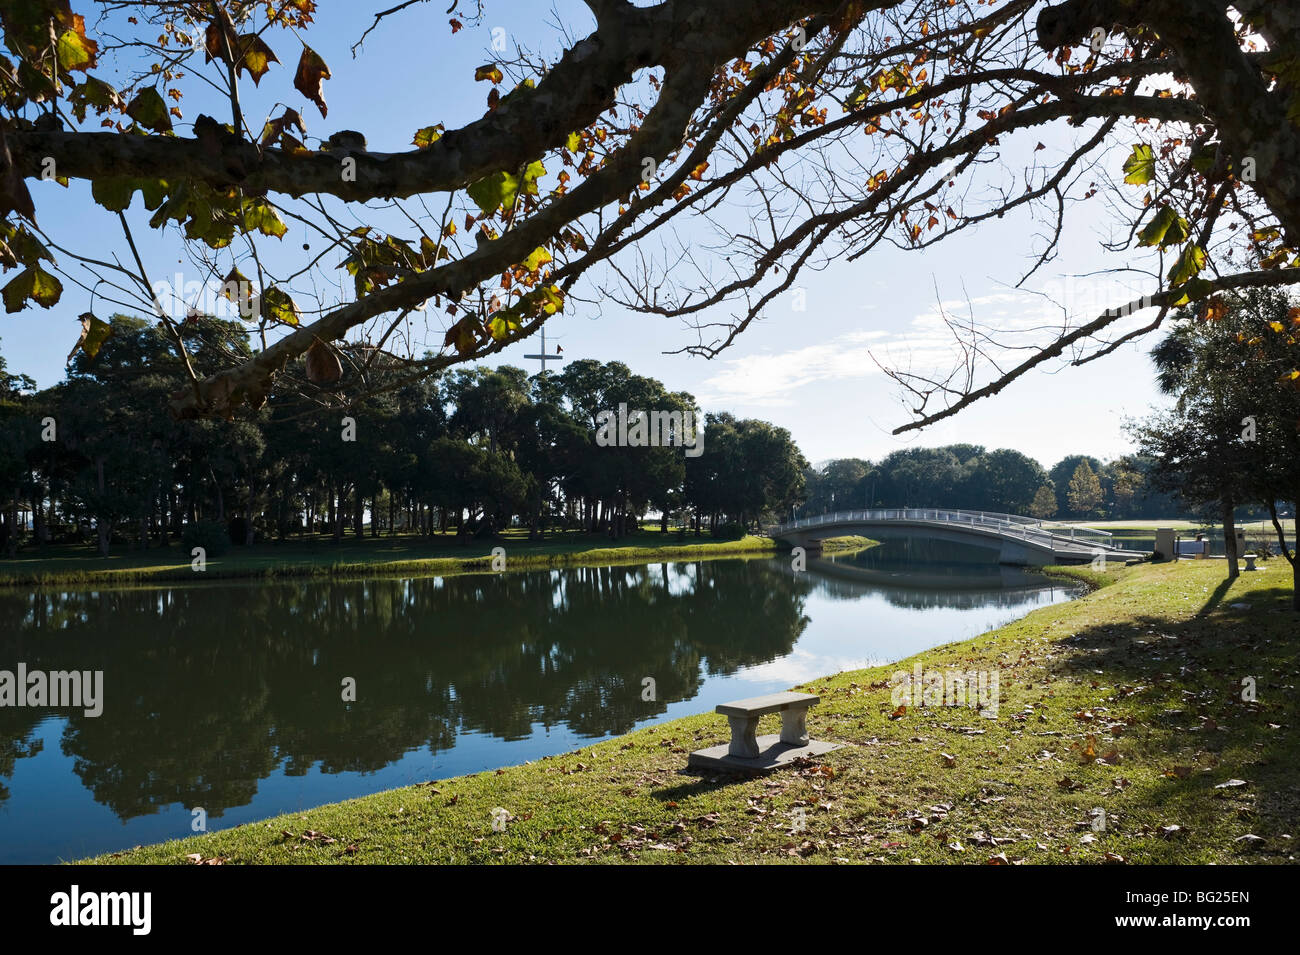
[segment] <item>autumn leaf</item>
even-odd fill
[[[496,64],[490,63],[482,66],[476,69],[474,76],[475,81],[490,80],[494,85],[503,82],[503,74]]]
[[[1204,269],[1206,262],[1206,251],[1200,246],[1193,243],[1184,248],[1168,275],[1170,283],[1174,285],[1182,285],[1195,277],[1198,273]]]
[[[232,22],[223,6],[216,5],[216,14],[205,30],[204,44],[205,52],[205,61],[218,60],[229,63],[231,59],[228,51],[234,51],[237,47],[237,40]]]
[[[326,385],[338,382],[342,376],[342,366],[334,350],[327,344],[317,339],[308,350],[304,360],[308,379],[313,383],[319,385]]]
[[[304,45],[297,68],[293,85],[308,99],[317,105],[323,118],[327,115],[327,107],[322,90],[322,80],[331,78],[330,70],[322,58],[310,47]]]
[[[522,264],[524,268],[531,272],[535,271],[543,265],[552,261],[552,256],[547,252],[545,248],[539,246],[524,260]]]
[[[170,131],[172,126],[164,100],[155,87],[146,87],[139,92],[126,107],[125,113],[142,126],[160,133]]]
[[[279,217],[274,208],[265,198],[244,198],[242,205],[242,215],[243,225],[246,230],[255,230],[264,235],[281,238],[287,233],[287,226]]]
[[[297,326],[300,322],[300,311],[289,295],[276,287],[269,287],[261,294],[259,312],[262,318],[275,322],[292,326]]]
[[[85,35],[84,18],[78,14],[73,14],[73,28],[65,30],[59,35],[56,47],[56,53],[59,65],[63,70],[79,70],[83,72],[96,65],[96,56],[98,49],[96,42]]]
[[[236,72],[247,71],[253,79],[255,85],[259,85],[262,77],[269,69],[270,64],[279,62],[277,57],[265,42],[257,34],[244,34],[237,37],[236,48],[242,52],[236,67]]]
[[[458,354],[463,355],[472,351],[476,344],[479,325],[475,317],[467,315],[454,324],[447,330],[444,340],[444,347],[454,345]]]
[[[511,333],[518,330],[521,325],[517,315],[508,310],[501,312],[489,319],[487,324],[488,332],[495,341],[500,341],[504,339]]]
[[[1125,182],[1132,185],[1144,185],[1150,182],[1154,177],[1155,164],[1153,151],[1151,147],[1143,144],[1138,144],[1133,147],[1131,154],[1124,164]]]
[[[91,358],[95,357],[104,343],[112,334],[113,330],[111,325],[98,319],[92,314],[88,312],[82,314],[79,318],[81,325],[81,332],[77,342],[69,353],[67,360],[69,363],[79,350]]]
[[[1088,734],[1085,740],[1084,746],[1082,747],[1081,758],[1083,762],[1090,762],[1097,758],[1096,748],[1097,738],[1094,734]]]
[[[423,127],[416,132],[412,141],[413,145],[419,148],[426,148],[441,138],[445,129],[444,124],[438,124],[431,126]]]
[[[1169,204],[1162,204],[1157,213],[1139,235],[1139,245],[1163,248],[1172,244],[1180,244],[1186,241],[1189,234],[1189,223],[1175,212]]]
[[[37,265],[33,264],[5,285],[0,294],[4,301],[6,312],[13,313],[23,310],[25,300],[30,299],[45,308],[49,308],[58,302],[62,292],[62,284],[58,278],[46,272]]]
[[[1205,306],[1203,317],[1207,321],[1216,322],[1222,320],[1228,313],[1228,306],[1224,299],[1217,296],[1208,300]]]
[[[517,177],[505,172],[498,172],[476,182],[467,187],[466,192],[477,204],[483,215],[490,215],[503,205],[508,208],[513,207],[520,183]]]
[[[93,179],[91,183],[92,199],[109,211],[114,212],[124,211],[130,206],[134,191],[134,186],[131,180],[120,177],[105,177]]]

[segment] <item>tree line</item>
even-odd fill
[[[224,420],[177,421],[166,411],[167,399],[187,386],[187,375],[163,325],[117,314],[95,357],[76,353],[63,382],[38,391],[29,377],[8,372],[0,361],[0,552],[13,555],[19,545],[94,538],[105,555],[115,540],[133,547],[165,546],[179,534],[207,546],[312,535],[455,532],[463,538],[522,524],[536,538],[552,527],[623,537],[652,512],[702,533],[735,536],[802,499],[805,461],[785,428],[720,412],[701,416],[693,398],[615,362],[575,361],[559,373],[533,375],[513,366],[464,368],[433,377],[404,377],[402,365],[377,348],[345,347],[337,351],[350,401],[327,410],[339,392],[290,367],[277,380],[280,391],[261,411]],[[633,410],[690,413],[703,427],[703,453],[689,458],[681,446],[597,446],[598,418],[622,404]],[[188,358],[198,372],[250,352],[249,330],[236,322],[192,315],[182,327]]]
[[[1165,517],[1182,510],[1167,489],[1159,488],[1151,475],[1156,461],[1149,455],[1127,455],[1106,463],[1086,454],[1069,454],[1048,470],[1031,457],[1012,449],[992,449],[965,443],[933,448],[911,448],[895,451],[878,462],[855,458],[836,459],[807,472],[807,513],[882,507],[940,507],[992,511],[1059,520],[1087,520]]]

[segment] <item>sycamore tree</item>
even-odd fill
[[[482,115],[454,129],[429,116],[397,153],[368,150],[364,131],[328,131],[329,63],[312,47],[317,0],[127,2],[108,0],[7,0],[0,8],[0,254],[7,311],[65,305],[83,313],[79,348],[93,356],[109,330],[93,309],[106,301],[155,314],[187,368],[187,384],[168,401],[175,418],[226,417],[263,405],[277,377],[328,408],[370,389],[367,356],[389,352],[411,379],[489,356],[532,334],[551,317],[596,299],[687,322],[686,352],[714,357],[811,271],[890,246],[921,250],[1004,215],[1025,215],[1026,279],[1060,252],[1059,239],[1072,210],[1090,203],[1113,221],[1115,261],[1146,273],[1147,294],[1093,314],[1068,314],[1048,338],[1009,356],[998,328],[959,327],[954,371],[890,370],[910,400],[910,430],[949,416],[1048,360],[1088,361],[1159,325],[1171,308],[1205,302],[1216,292],[1300,281],[1300,18],[1293,4],[1269,0],[681,0],[653,5],[587,0],[590,14],[561,33],[563,52],[548,58],[521,47],[493,53],[459,89],[423,88],[417,71],[400,94],[428,109],[454,98],[483,97]],[[188,259],[187,272],[219,287],[256,334],[259,349],[206,373],[191,365],[181,327],[190,316],[151,282],[162,269],[136,241],[144,229],[165,232]],[[385,30],[420,29],[434,56],[493,2],[388,0],[352,50],[363,64],[368,40]],[[71,229],[49,226],[28,184],[40,179],[89,182],[95,206]],[[186,106],[205,97],[221,104],[213,116]]]

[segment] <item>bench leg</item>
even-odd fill
[[[780,739],[782,743],[798,746],[803,746],[809,744],[809,736],[806,726],[807,707],[796,707],[782,711],[782,728]]]
[[[756,730],[759,722],[758,717],[728,716],[731,732],[731,738],[728,750],[728,755],[746,758],[755,758],[759,756],[759,749],[756,737]]]

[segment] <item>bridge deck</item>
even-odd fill
[[[944,536],[967,536],[998,540],[1004,553],[1026,554],[1036,559],[1026,562],[1089,562],[1100,556],[1110,560],[1127,560],[1142,558],[1147,553],[1115,547],[1109,533],[1097,529],[993,512],[930,508],[898,508],[837,512],[790,522],[771,529],[769,533],[773,538],[789,540],[806,540],[814,535],[827,536],[828,531],[885,526],[930,528],[941,530]]]

